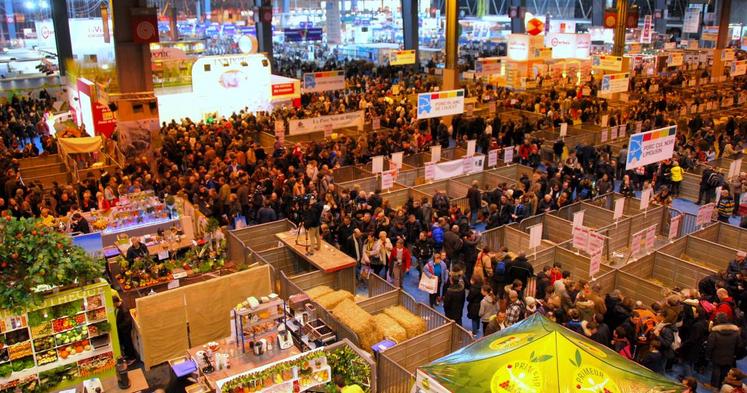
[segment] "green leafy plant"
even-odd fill
[[[27,308],[40,305],[44,296],[38,289],[43,286],[58,287],[84,284],[102,276],[104,269],[103,260],[94,260],[81,248],[73,245],[69,237],[44,226],[39,219],[16,219],[8,217],[0,221],[0,308],[20,312]]]
[[[363,359],[353,350],[349,347],[343,347],[327,353],[327,361],[331,368],[332,380],[326,385],[325,390],[330,393],[337,392],[337,388],[334,383],[334,376],[338,375],[342,376],[346,385],[358,384],[365,392],[371,392],[371,383],[370,379],[371,371],[369,364]]]

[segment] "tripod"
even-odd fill
[[[303,222],[301,222],[298,227],[295,242],[296,245],[301,245],[305,247],[305,255],[310,256],[314,254],[310,250],[310,245],[308,231],[305,227]],[[300,236],[302,229],[305,235],[305,242],[303,245],[299,240]]]

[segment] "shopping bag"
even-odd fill
[[[425,273],[423,273],[420,280],[419,285],[419,289],[427,293],[432,294],[437,293],[438,282],[438,278],[434,276],[429,278]]]
[[[368,280],[370,276],[371,271],[371,267],[368,265],[363,265],[360,272],[360,279],[364,280]]]

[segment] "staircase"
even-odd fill
[[[47,190],[55,180],[60,185],[70,184],[72,177],[68,172],[62,160],[58,154],[22,159],[20,159],[20,173],[23,180],[26,184],[32,181],[40,183]]]

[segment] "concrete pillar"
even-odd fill
[[[69,24],[68,19],[69,19],[66,2],[62,1],[51,1],[50,4],[54,31],[58,57],[58,63],[61,76],[65,75],[66,69],[66,61],[73,58]]]
[[[725,63],[720,59],[724,48],[726,48],[729,41],[728,27],[729,25],[731,10],[731,0],[720,0],[719,25],[719,30],[718,39],[716,43],[716,49],[714,50],[712,70],[712,76],[716,76],[716,77],[724,75],[724,71]]]
[[[144,92],[153,90],[151,63],[151,56],[149,44],[133,43],[132,19],[131,15],[132,9],[146,7],[146,0],[118,0],[112,2],[112,14],[114,29],[114,45],[117,64],[117,74],[121,93]]]
[[[419,37],[418,14],[418,0],[401,0],[403,23],[404,49],[416,51],[416,66],[419,66]]]
[[[172,4],[170,10],[169,16],[170,36],[171,41],[178,41],[178,33],[177,24],[178,12],[176,4]]]
[[[271,14],[272,10],[272,4],[270,0],[256,0],[255,5],[258,7],[255,12],[259,12],[261,14],[256,19],[258,22],[256,27],[257,31],[257,38],[260,52],[264,52],[270,60],[273,58],[272,27],[272,20],[265,22],[264,19],[263,11],[268,10]]]
[[[443,72],[442,90],[451,90],[457,88],[458,84],[458,73],[457,69],[458,59],[458,36],[459,32],[458,21],[458,0],[445,0],[446,14],[446,25],[445,68]],[[451,115],[443,118],[447,125],[451,125]]]
[[[5,0],[5,5],[4,9],[6,18],[8,16],[15,17],[14,9],[13,4],[13,0]],[[16,30],[15,21],[7,23],[8,27],[9,39],[12,40],[16,38]]]
[[[205,0],[204,8],[205,12],[206,19],[208,19],[209,21],[211,14],[211,1],[213,0]]]
[[[662,34],[666,34],[666,24],[665,11],[667,8],[666,0],[655,0],[655,9],[661,10],[662,16],[661,18],[656,18],[654,22],[654,26],[655,32]]]
[[[517,17],[511,19],[511,29],[512,33],[525,33],[525,25],[523,17]],[[516,7],[518,11],[526,7],[526,0],[510,0],[510,7]],[[519,12],[519,16],[523,13]]]
[[[604,13],[606,6],[606,0],[592,0],[592,8],[591,12],[592,26],[602,26],[603,24]]]
[[[626,25],[628,6],[628,0],[617,0],[616,8],[617,10],[617,24],[615,28],[614,35],[614,43],[612,53],[615,56],[623,56],[625,43],[625,37]]]

